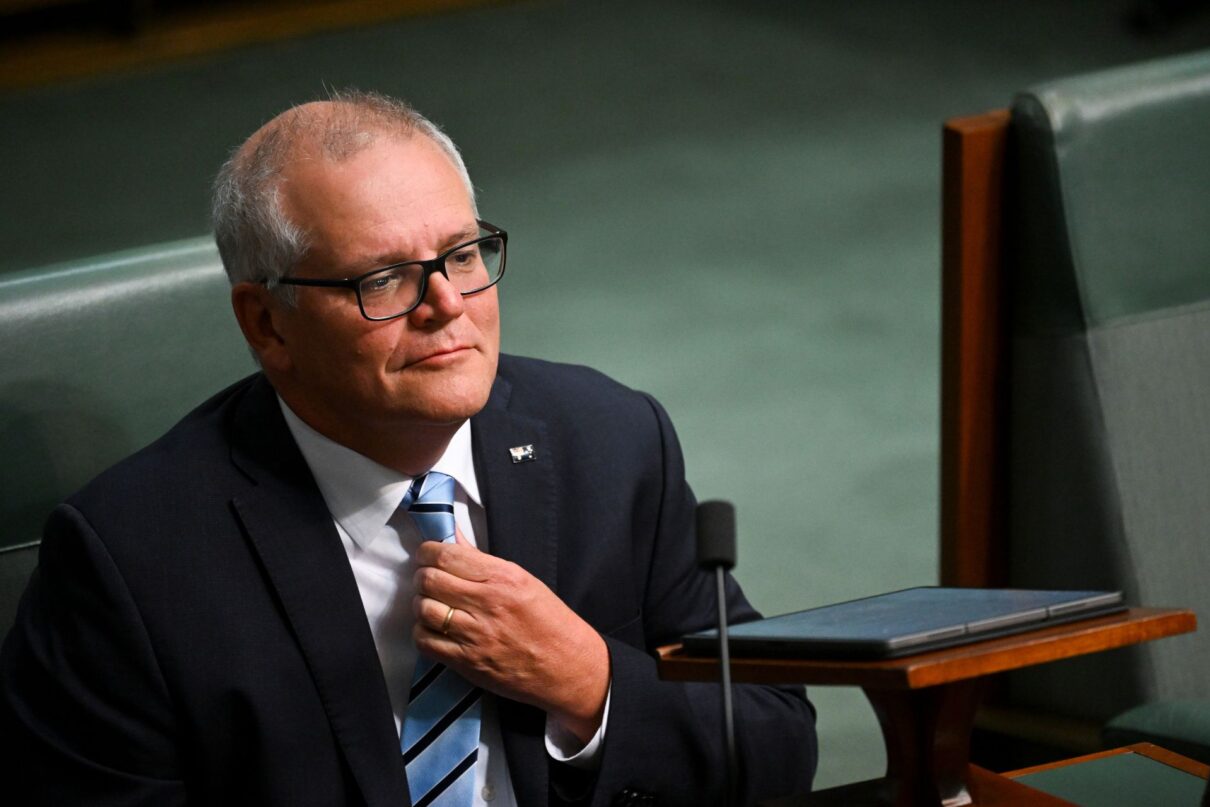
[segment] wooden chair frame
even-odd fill
[[[1005,420],[1007,408],[1007,323],[1005,314],[1004,199],[1010,112],[1004,109],[947,120],[943,127],[942,230],[942,346],[940,521],[940,584],[963,587],[998,587],[1008,585],[1007,490]],[[1085,754],[1100,747],[1100,725],[1094,721],[1023,710],[1003,703],[1004,691],[996,681],[975,718],[975,728],[1017,743],[1033,744],[1035,754],[1049,748]],[[1006,751],[988,749],[993,757]]]
[[[942,346],[940,524],[940,577],[942,585],[981,587],[1003,585],[1007,555],[1004,536],[1005,499],[1002,424],[1004,410],[1005,336],[1002,312],[1003,238],[1002,200],[1009,117],[1007,109],[948,120],[943,129],[942,234]]]

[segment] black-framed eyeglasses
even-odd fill
[[[404,316],[419,306],[426,294],[430,276],[438,271],[464,296],[482,291],[498,283],[504,273],[506,258],[507,232],[485,221],[477,220],[481,235],[477,238],[457,245],[430,260],[409,261],[378,268],[353,278],[339,279],[319,279],[284,277],[276,281],[284,285],[307,286],[351,289],[355,292],[362,315],[372,321],[388,320]]]

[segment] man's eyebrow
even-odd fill
[[[469,226],[451,235],[446,242],[445,249],[474,239],[479,236],[479,225]]]
[[[468,227],[450,234],[442,243],[441,250],[443,251],[479,237],[479,229],[477,225]],[[368,262],[376,266],[387,266],[419,260],[412,257],[403,257],[397,252],[389,252],[380,254]]]

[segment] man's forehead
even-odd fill
[[[448,156],[424,137],[407,141],[379,140],[347,160],[336,161],[302,153],[282,169],[280,203],[289,220],[307,233],[308,255],[324,262],[338,261],[344,271],[363,271],[408,260],[476,238],[480,233],[473,203]]]

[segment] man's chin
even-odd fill
[[[437,390],[431,390],[433,394],[409,401],[398,411],[404,419],[418,424],[445,425],[458,425],[481,411],[486,404],[490,393],[490,385],[484,388],[464,389],[448,389],[442,394],[437,394]]]
[[[496,364],[479,350],[465,349],[444,354],[405,366],[387,380],[391,386],[395,412],[412,420],[436,425],[461,423],[479,412],[487,403],[496,373]]]

